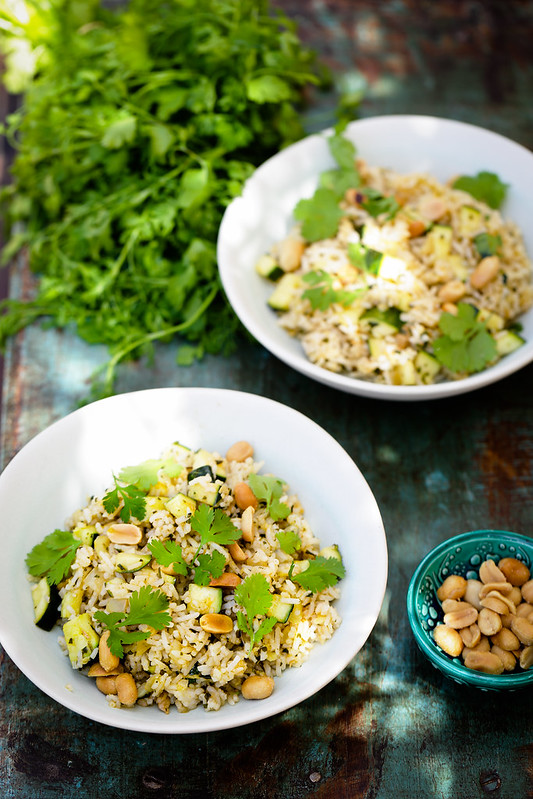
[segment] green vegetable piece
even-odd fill
[[[171,478],[179,476],[184,468],[173,459],[161,460],[150,459],[136,466],[131,466],[123,468],[120,472],[118,478],[121,482],[131,484],[136,486],[141,490],[147,492],[154,485],[158,482],[158,473],[161,469]]]
[[[359,269],[366,273],[376,276],[378,275],[384,257],[383,253],[370,248],[359,242],[349,242],[347,248],[348,256],[351,263]]]
[[[486,203],[490,207],[494,209],[500,208],[505,198],[508,186],[508,184],[503,183],[496,174],[486,171],[482,171],[473,176],[462,176],[456,179],[453,184],[453,188],[462,190],[468,193],[475,198]]]
[[[494,340],[487,330],[485,325],[477,319],[477,310],[467,303],[458,303],[457,316],[445,312],[440,316],[439,327],[443,334],[433,342],[434,354],[438,361],[452,372],[469,374],[480,371],[496,358],[497,352]]]
[[[29,573],[36,577],[46,577],[49,584],[56,585],[62,581],[67,574],[74,559],[78,548],[82,543],[80,539],[75,538],[71,532],[57,529],[49,534],[29,552],[25,560]]]
[[[158,631],[171,624],[171,618],[168,611],[169,601],[165,594],[161,591],[148,586],[143,586],[130,596],[130,610],[126,613],[117,612],[109,613],[97,610],[93,616],[110,630],[107,643],[112,653],[119,657],[124,655],[123,645],[146,639],[152,634],[150,630],[144,631],[140,630],[128,631],[123,628],[144,625],[150,626]]]
[[[382,214],[386,214],[388,219],[393,218],[398,211],[400,207],[396,200],[393,196],[384,196],[377,190],[370,187],[366,187],[362,189],[363,199],[360,205],[373,217],[377,217]]]
[[[473,240],[479,255],[483,258],[496,254],[502,245],[502,240],[499,234],[482,233],[475,236]]]
[[[339,580],[345,576],[345,569],[342,561],[335,557],[327,557],[320,556],[310,561],[308,566],[305,570],[293,575],[291,579],[300,585],[305,589],[317,593],[326,588],[335,585]]]

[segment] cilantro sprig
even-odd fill
[[[63,580],[75,558],[76,552],[82,542],[74,537],[71,532],[57,529],[49,534],[28,553],[25,560],[29,573],[36,577],[46,577],[49,585],[58,584]]]
[[[265,503],[268,511],[274,521],[287,518],[290,512],[290,508],[287,504],[279,501],[284,492],[284,486],[282,481],[278,478],[264,475],[250,474],[248,478],[249,485],[257,499]]]
[[[439,327],[443,334],[433,342],[433,351],[438,361],[452,372],[457,373],[474,373],[482,370],[495,358],[497,353],[495,341],[487,330],[485,324],[477,319],[477,309],[466,303],[458,303],[456,316],[447,312],[442,313],[439,322]]]
[[[281,550],[287,554],[291,555],[301,549],[302,543],[298,534],[292,530],[281,530],[276,533]]]
[[[387,220],[393,218],[401,207],[393,196],[384,195],[376,189],[370,187],[366,187],[361,191],[362,195],[361,206],[374,218],[386,213]]]
[[[272,597],[268,581],[264,575],[256,573],[246,577],[235,590],[234,597],[236,603],[243,609],[237,611],[237,621],[239,629],[249,636],[249,653],[251,653],[255,645],[267,634],[272,630],[278,620],[274,617],[265,617],[257,624],[257,618],[266,614],[272,604]]]
[[[462,190],[468,193],[475,198],[486,203],[490,207],[494,209],[500,208],[506,196],[508,184],[503,183],[499,177],[494,173],[486,171],[480,171],[474,176],[461,176],[454,181],[453,188]]]
[[[308,299],[311,305],[314,310],[327,310],[332,304],[337,303],[348,307],[361,292],[333,288],[333,276],[324,270],[318,270],[316,271],[311,271],[302,276],[303,281],[309,284],[311,288],[305,290],[302,294],[302,299]]]
[[[194,570],[194,582],[200,585],[207,585],[210,577],[217,577],[221,575],[225,565],[225,557],[216,550],[210,554],[200,554],[201,550],[209,543],[213,543],[223,546],[231,545],[241,537],[241,531],[235,527],[226,513],[221,508],[213,508],[202,503],[190,517],[191,529],[200,536],[200,542],[193,558]]]
[[[181,545],[173,541],[164,541],[154,538],[148,542],[148,548],[152,554],[157,563],[166,568],[172,567],[174,574],[179,575],[186,575],[188,571],[188,567],[183,557]]]
[[[131,630],[123,629],[127,627],[146,625],[158,631],[171,624],[171,617],[168,611],[169,605],[169,600],[163,592],[150,586],[142,586],[139,590],[131,594],[129,601],[129,611],[108,613],[103,611],[96,611],[94,617],[109,629],[110,633],[107,643],[112,653],[118,657],[122,657],[124,653],[123,645],[132,643],[149,638],[153,631]]]
[[[125,485],[120,483],[117,477],[113,475],[114,483],[114,488],[109,490],[103,497],[102,502],[106,511],[112,514],[122,505],[119,516],[123,522],[128,522],[132,517],[142,521],[146,512],[146,494],[134,484]]]
[[[342,561],[334,557],[326,558],[322,556],[318,556],[313,560],[308,561],[308,565],[306,569],[296,574],[291,574],[291,579],[296,582],[303,588],[312,592],[317,593],[328,587],[335,585],[341,579],[345,576],[345,568]]]

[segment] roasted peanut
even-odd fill
[[[465,665],[468,668],[491,674],[501,674],[504,670],[504,666],[500,658],[491,652],[480,651],[476,650],[471,650],[466,654],[464,661]]]
[[[290,272],[299,268],[302,256],[305,249],[305,245],[303,241],[292,237],[289,237],[280,243],[278,254],[278,258],[281,269],[285,272]]]
[[[523,602],[517,606],[516,615],[522,617],[527,618],[531,620],[533,619],[533,606],[526,602]]]
[[[450,627],[457,629],[468,627],[476,622],[478,618],[478,611],[474,608],[466,603],[464,603],[465,607],[462,609],[453,611],[444,615],[444,623]]]
[[[521,651],[519,661],[521,668],[527,670],[533,666],[533,646],[527,646]]]
[[[121,659],[112,653],[107,644],[107,641],[110,635],[110,630],[105,630],[101,636],[99,641],[99,645],[98,649],[99,653],[99,663],[106,672],[116,669]]]
[[[516,659],[514,655],[511,651],[503,649],[494,644],[491,649],[491,653],[497,656],[501,661],[503,665],[505,671],[513,671],[516,666]]]
[[[242,696],[246,699],[261,699],[268,698],[272,693],[274,689],[274,681],[272,678],[264,676],[254,675],[249,677],[242,683],[241,690]]]
[[[511,630],[504,627],[497,633],[491,637],[492,643],[507,651],[516,651],[520,646],[520,642],[516,635]]]
[[[234,496],[237,506],[242,510],[246,510],[246,508],[251,506],[252,508],[256,509],[258,505],[258,501],[249,485],[243,482],[237,483],[234,488]]]
[[[254,508],[250,505],[243,511],[241,519],[241,526],[242,536],[244,540],[248,543],[253,542],[254,538],[254,529],[253,525],[254,515]]]
[[[476,622],[468,627],[463,628],[458,631],[465,647],[472,648],[476,647],[479,643],[481,639],[481,633]]]
[[[116,692],[119,700],[123,705],[130,706],[134,705],[137,700],[138,692],[136,684],[132,675],[128,673],[122,673],[113,678],[116,684]]]
[[[436,643],[444,652],[452,657],[456,657],[460,655],[463,649],[464,643],[458,631],[446,624],[438,624],[433,631],[433,636]]]
[[[496,582],[500,582],[501,583],[506,582],[505,576],[492,559],[487,559],[481,563],[479,571],[479,578],[484,584]]]
[[[458,575],[449,575],[444,581],[437,591],[437,597],[441,602],[447,599],[461,599],[465,593],[467,585],[467,581],[462,577]]]
[[[509,595],[513,587],[510,582],[494,582],[490,583],[483,584],[479,591],[479,596],[480,600],[486,596],[493,591],[497,591],[504,595]]]
[[[533,578],[524,583],[521,587],[522,598],[527,602],[533,606]]]
[[[116,676],[96,676],[96,685],[99,691],[106,695],[117,695]]]
[[[136,524],[117,523],[111,525],[106,531],[108,537],[111,542],[117,544],[127,544],[136,545],[142,540],[142,531]]]
[[[502,595],[497,592],[491,592],[481,600],[482,607],[490,609],[501,615],[512,611],[516,609],[513,603],[506,603]]]
[[[231,446],[226,453],[226,461],[232,461],[241,462],[254,455],[254,451],[253,447],[248,441],[238,441]]]
[[[527,646],[533,645],[533,622],[523,617],[515,616],[511,625],[511,629],[523,645]]]
[[[124,668],[120,662],[117,667],[113,669],[107,671],[102,667],[100,663],[93,663],[89,669],[88,674],[89,677],[108,677],[115,676],[123,672]]]
[[[452,302],[454,303],[461,299],[466,293],[466,286],[461,280],[452,280],[442,286],[438,292],[438,298],[443,302]]]
[[[228,546],[228,550],[232,558],[236,563],[243,562],[248,559],[248,554],[243,550],[236,541]]]
[[[239,585],[241,581],[240,576],[232,572],[225,572],[219,577],[210,579],[209,585],[215,587],[235,587]]]
[[[426,224],[422,220],[414,219],[408,222],[408,226],[409,236],[412,238],[418,237],[424,233],[426,229]]]
[[[508,557],[500,560],[498,566],[505,576],[508,582],[515,586],[521,586],[530,579],[530,571],[524,563],[515,558]]]
[[[204,631],[214,634],[228,634],[233,628],[233,623],[231,618],[225,614],[211,613],[203,615],[200,619],[200,625]]]
[[[470,604],[460,600],[450,599],[446,599],[441,603],[444,613],[448,613],[456,610],[460,610],[470,606]]]
[[[448,209],[448,205],[444,199],[433,195],[426,195],[419,203],[419,211],[423,216],[432,221],[436,221],[442,218],[446,213]]]
[[[478,611],[481,610],[480,595],[481,588],[483,587],[483,583],[479,580],[473,579],[468,579],[465,593],[464,600],[474,606]]]
[[[476,651],[481,652],[490,651],[491,645],[489,640],[486,636],[482,635],[479,642],[476,646],[470,648],[465,646],[462,655],[464,661],[468,652]]]
[[[501,267],[501,263],[499,257],[494,255],[483,258],[470,275],[470,283],[474,289],[481,289],[483,288],[496,277]]]
[[[478,625],[481,633],[488,636],[492,636],[502,629],[502,624],[501,619],[498,613],[487,608],[483,608],[479,613],[478,620]]]

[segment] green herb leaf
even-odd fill
[[[443,334],[432,343],[435,356],[439,362],[455,373],[474,373],[482,370],[497,356],[496,344],[483,323],[477,320],[477,310],[467,303],[458,303],[457,316],[445,312],[440,316],[439,327]]]
[[[173,541],[164,541],[154,538],[148,542],[148,548],[157,562],[162,566],[167,568],[171,566],[175,574],[186,575],[188,571],[188,566],[183,558],[181,546]]]
[[[333,279],[332,275],[322,270],[307,272],[303,277],[304,282],[311,284],[314,288],[306,289],[302,294],[302,299],[308,299],[311,305],[314,310],[327,310],[333,303],[338,303],[344,306],[349,306],[361,292],[361,290],[351,291],[333,288]]]
[[[119,474],[119,479],[124,483],[128,483],[136,486],[143,491],[147,492],[154,485],[158,482],[158,474],[161,469],[171,478],[178,477],[184,468],[173,459],[159,460],[151,459],[145,461],[140,464],[123,468]]]
[[[114,475],[114,480],[115,488],[110,490],[104,496],[102,500],[104,507],[108,513],[114,513],[122,503],[122,507],[119,515],[123,522],[127,522],[132,518],[140,520],[144,518],[146,511],[146,494],[134,485],[121,485]]]
[[[456,179],[453,184],[453,188],[462,190],[468,193],[475,198],[486,203],[490,207],[494,209],[500,208],[505,198],[508,186],[508,184],[503,183],[495,173],[485,171],[481,171],[474,176],[462,176]]]
[[[280,501],[280,497],[284,494],[284,485],[282,481],[276,477],[253,474],[250,474],[248,478],[249,485],[257,499],[265,503],[268,511],[274,522],[286,518],[289,514],[291,509],[287,504]]]
[[[290,555],[301,549],[302,544],[299,535],[295,532],[291,530],[281,530],[276,533],[279,542],[280,548],[285,553]]]
[[[158,631],[171,624],[171,618],[168,611],[169,605],[169,600],[163,592],[148,586],[142,586],[139,590],[131,594],[129,601],[130,607],[129,612],[125,613],[116,612],[108,613],[97,610],[93,616],[111,631],[107,642],[111,652],[121,658],[124,654],[123,645],[150,638],[152,631],[125,631],[124,627],[147,625]]]
[[[319,555],[316,559],[309,561],[309,565],[304,571],[292,575],[292,580],[313,593],[317,593],[326,588],[335,585],[339,580],[345,576],[345,569],[342,561],[335,557],[325,558]]]
[[[343,213],[338,204],[338,197],[335,191],[329,188],[318,188],[310,199],[304,199],[300,200],[294,210],[294,218],[302,222],[301,235],[309,242],[317,241],[335,236]]]
[[[475,236],[473,240],[479,255],[483,258],[496,254],[502,245],[502,240],[500,234],[491,234],[484,232]]]
[[[272,597],[268,581],[264,575],[256,573],[245,578],[235,590],[235,602],[244,609],[237,612],[237,622],[240,630],[247,634],[250,638],[249,653],[253,648],[276,624],[276,619],[272,617],[263,619],[257,626],[253,623],[258,616],[266,614],[272,603]]]
[[[226,559],[222,553],[215,549],[211,554],[202,554],[197,557],[198,565],[195,565],[194,578],[194,583],[201,585],[208,585],[211,578],[219,577],[223,573],[226,563]]]
[[[396,200],[393,196],[386,196],[377,190],[370,187],[366,187],[362,189],[363,199],[360,205],[373,217],[377,217],[382,214],[386,214],[388,219],[393,218],[398,211],[400,207]]]
[[[223,546],[233,543],[241,537],[241,531],[236,528],[227,514],[220,508],[213,508],[205,504],[200,504],[190,518],[191,529],[200,535],[200,546],[204,546],[208,543],[216,543]]]
[[[30,574],[37,577],[46,576],[49,585],[60,583],[67,574],[74,559],[78,548],[81,544],[80,540],[75,538],[71,532],[57,529],[48,535],[28,553],[25,561]]]

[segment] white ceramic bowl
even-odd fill
[[[146,732],[169,733],[194,733],[236,727],[279,713],[304,700],[335,678],[361,649],[376,622],[385,590],[387,573],[387,547],[378,506],[361,472],[343,449],[326,431],[298,412],[266,398],[237,391],[195,388],[163,388],[114,396],[79,409],[38,434],[13,459],[0,476],[3,537],[0,565],[0,641],[11,658],[30,680],[53,699],[81,715],[110,726]],[[186,714],[164,714],[156,708],[111,709],[92,681],[73,671],[58,646],[59,631],[45,632],[34,625],[32,604],[24,560],[29,550],[57,527],[62,528],[69,515],[87,502],[87,496],[104,492],[119,468],[158,456],[175,439],[195,448],[203,447],[223,452],[236,440],[247,439],[254,445],[256,456],[270,472],[282,477],[299,496],[312,527],[324,545],[339,543],[346,569],[337,606],[344,621],[327,644],[316,645],[309,660],[300,668],[287,670],[277,681],[273,696],[261,701],[245,701],[209,713],[200,707]]]
[[[256,259],[285,236],[294,223],[292,212],[299,199],[311,196],[316,188],[319,174],[335,165],[328,148],[326,138],[332,131],[328,130],[309,137],[285,149],[264,163],[246,183],[243,193],[228,206],[219,231],[218,260],[222,282],[229,301],[242,322],[252,335],[273,354],[291,367],[313,379],[346,392],[370,397],[404,401],[438,398],[464,393],[492,383],[515,372],[533,360],[533,309],[521,319],[526,344],[490,368],[461,380],[423,386],[388,386],[333,373],[312,363],[307,359],[299,342],[278,325],[275,313],[266,304],[272,288],[254,270]],[[444,182],[460,174],[473,175],[480,171],[495,172],[509,187],[502,213],[521,227],[529,255],[533,259],[533,228],[530,222],[533,212],[533,154],[522,146],[498,134],[461,122],[431,117],[398,115],[369,118],[352,122],[343,134],[355,143],[359,155],[371,165],[388,167],[400,172],[427,172]]]

